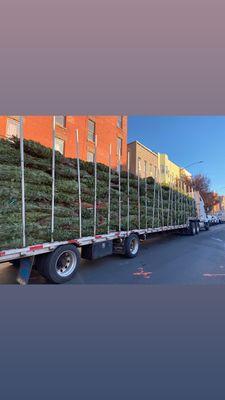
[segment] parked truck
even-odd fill
[[[111,154],[111,147],[109,151],[108,184],[107,202],[108,212],[108,228],[103,234],[98,234],[96,229],[97,193],[98,185],[102,185],[97,178],[98,169],[97,154],[97,138],[95,142],[94,177],[93,230],[93,234],[86,236],[82,234],[82,203],[81,199],[82,181],[80,174],[79,141],[78,130],[75,134],[76,145],[78,195],[79,227],[79,236],[65,240],[54,240],[55,202],[55,170],[56,166],[55,159],[56,155],[55,142],[55,129],[53,129],[52,172],[52,204],[51,227],[51,239],[46,242],[27,245],[26,234],[26,192],[24,152],[23,121],[21,116],[20,121],[20,159],[21,181],[21,211],[22,219],[21,228],[22,236],[21,240],[22,246],[15,248],[4,249],[0,241],[0,263],[10,262],[18,267],[18,281],[22,284],[27,283],[33,266],[45,277],[53,283],[63,283],[73,278],[80,265],[81,258],[92,260],[108,255],[117,254],[130,258],[136,257],[139,251],[140,243],[155,234],[166,232],[184,232],[190,235],[197,235],[201,229],[209,230],[209,226],[204,209],[204,203],[199,193],[195,192],[183,182],[171,181],[167,187],[168,197],[166,211],[164,206],[162,187],[157,181],[158,171],[155,171],[154,182],[151,193],[148,184],[147,175],[143,181],[137,176],[137,204],[138,228],[132,228],[130,221],[130,158],[128,153],[127,175],[126,202],[122,207],[126,209],[127,217],[126,229],[122,228],[121,220],[122,202],[120,154],[118,164],[118,230],[110,230],[111,206],[111,191],[112,169],[110,164]],[[152,200],[151,212],[153,216],[151,224],[149,218],[148,201],[150,196]],[[196,212],[189,214],[189,202],[194,202]],[[141,190],[144,191],[144,207],[141,203]],[[178,220],[182,211],[185,216],[185,220]],[[156,208],[158,213],[158,223],[155,223]],[[175,210],[178,214],[178,219],[173,217]],[[141,182],[144,183],[144,188],[141,189]]]
[[[210,222],[210,221],[206,213],[205,208],[204,201],[199,191],[195,191],[194,193],[194,197],[195,201],[197,214],[199,222],[199,225],[200,229],[207,230],[209,230]]]

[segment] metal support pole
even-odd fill
[[[177,223],[177,181],[175,177],[175,182],[174,186],[175,190],[174,196],[175,196],[174,202],[175,218],[175,222],[174,224],[176,227]]]
[[[95,136],[95,148],[94,165],[94,236],[96,236],[96,232],[97,216],[97,136]]]
[[[184,224],[186,224],[186,196],[185,187],[185,183],[183,184],[184,196]]]
[[[128,157],[127,174],[127,230],[129,234],[130,228],[130,152],[128,152]]]
[[[118,171],[119,187],[119,211],[118,209],[119,213],[119,233],[121,230],[121,149],[119,148],[118,165]]]
[[[188,187],[186,184],[186,208],[187,206],[186,211],[187,209],[186,214],[186,219],[188,219],[190,210],[189,207],[189,198]]]
[[[181,224],[183,224],[183,183],[181,179],[180,184],[180,208],[181,220]]]
[[[153,195],[153,205],[152,220],[152,228],[156,227],[155,226],[155,208],[156,192],[156,175],[157,167],[155,167],[154,170],[153,174],[154,176],[154,180]]]
[[[159,174],[159,167],[157,170],[157,194],[158,206],[158,210],[157,214],[158,218],[158,226],[156,227],[160,227],[160,213],[159,209],[160,205],[160,191],[159,184],[160,186],[159,179],[160,181]]]
[[[54,240],[54,224],[55,206],[55,145],[56,139],[55,141],[56,133],[56,125],[55,116],[53,116],[52,136],[53,145],[52,152],[52,206],[51,225],[51,242],[55,241]]]
[[[146,232],[148,228],[148,194],[147,177],[147,163],[145,163],[145,212],[146,228]]]
[[[160,175],[160,187],[161,203],[161,211],[162,223],[162,227],[164,227],[164,210],[163,195],[162,185],[161,172]]]
[[[173,226],[173,222],[174,220],[173,216],[174,208],[174,188],[173,175],[171,176],[172,182],[172,186],[171,184],[172,189],[171,194],[171,226]]]
[[[111,211],[111,163],[112,147],[110,143],[109,150],[109,174],[108,191],[108,235],[110,232],[110,227]]]
[[[79,136],[78,129],[76,129],[76,148],[77,166],[78,184],[78,192],[79,210],[79,236],[81,239],[82,235],[82,210],[81,193],[81,187],[80,170],[80,162],[79,145]]]
[[[178,178],[178,225],[180,225],[180,181]]]
[[[191,186],[192,200],[192,212],[194,212],[195,204],[195,199],[193,186]],[[193,215],[194,217],[194,214]]]
[[[170,210],[171,194],[171,175],[169,175],[169,184],[168,199],[168,205],[167,220],[167,224],[169,227],[170,223]]]
[[[138,162],[138,228],[140,231],[141,227],[141,211],[140,196],[140,171],[139,160]]]
[[[188,218],[188,191],[187,186],[185,183],[185,188],[186,196],[185,201],[186,199],[185,203],[186,207],[186,222]]]
[[[22,241],[23,247],[26,247],[26,219],[25,212],[26,214],[25,203],[25,180],[24,161],[24,142],[23,123],[23,118],[21,115],[19,118],[20,142],[20,152],[21,172],[21,182],[22,202]]]

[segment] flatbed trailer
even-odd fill
[[[109,234],[86,237],[67,241],[52,242],[34,245],[23,248],[13,249],[0,251],[0,263],[10,262],[20,267],[18,275],[18,282],[24,284],[28,282],[32,267],[35,265],[40,273],[49,280],[55,283],[62,283],[73,278],[74,272],[78,270],[80,263],[80,258],[94,259],[113,254],[120,254],[130,258],[136,257],[139,251],[140,241],[146,240],[153,234],[165,232],[186,232],[192,235],[199,233],[199,221],[193,217],[187,224],[145,229],[129,231],[114,232]],[[52,259],[57,250],[58,261],[53,261],[54,265],[53,270],[56,269],[59,275],[52,274],[49,268]],[[61,273],[57,263],[59,261],[69,263],[62,266]],[[81,255],[77,250],[81,247]]]
[[[208,229],[208,224],[197,217],[189,216],[185,224],[170,224],[159,227],[148,227],[146,218],[146,228],[129,230],[129,188],[130,158],[128,153],[128,202],[127,206],[128,220],[128,229],[125,231],[110,232],[109,225],[107,234],[97,235],[96,231],[97,183],[97,138],[95,142],[95,190],[94,213],[94,236],[82,237],[82,229],[81,214],[82,210],[81,197],[81,183],[79,161],[79,142],[78,131],[76,131],[75,136],[77,152],[77,161],[79,196],[79,222],[80,238],[64,241],[54,241],[54,208],[55,186],[55,122],[53,122],[52,192],[51,240],[50,242],[26,246],[26,222],[24,166],[24,158],[23,117],[20,117],[20,139],[21,173],[22,213],[22,235],[23,247],[19,248],[6,250],[2,249],[0,244],[0,263],[10,262],[19,267],[18,276],[18,283],[23,284],[28,283],[31,271],[33,266],[45,277],[50,281],[56,283],[62,283],[72,279],[79,267],[81,257],[87,259],[94,259],[112,254],[120,254],[130,258],[137,256],[140,246],[140,242],[148,238],[153,234],[167,232],[185,232],[191,235],[198,234],[201,229]],[[111,145],[109,151],[109,189],[108,218],[110,221],[110,201]],[[119,188],[119,203],[118,207],[119,217],[119,228],[121,221],[121,193]],[[140,219],[140,199],[138,199],[138,213]],[[120,185],[120,175],[121,167],[119,158],[119,183]]]

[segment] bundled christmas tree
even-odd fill
[[[121,230],[131,230],[185,224],[188,217],[196,215],[195,204],[192,198],[179,191],[165,185],[160,186],[151,176],[142,180],[130,173],[129,180],[129,206],[130,212],[128,217],[128,173],[122,170],[119,184],[119,173],[115,170],[111,171],[110,198],[110,220],[108,220],[109,212],[109,168],[102,164],[97,164],[97,207],[96,234],[106,234],[109,228],[110,232]],[[51,241],[52,185],[52,150],[32,141],[24,141],[26,220],[26,237],[27,245],[31,245]],[[20,150],[20,141],[15,137],[13,140],[0,140],[0,249],[22,247],[22,223],[21,210],[22,204],[21,185]],[[54,241],[74,239],[79,237],[79,210],[77,160],[63,157],[60,153],[56,151],[55,176]],[[94,236],[94,208],[95,192],[94,163],[80,161],[82,220],[82,236]]]

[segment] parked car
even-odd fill
[[[220,211],[222,212],[217,213],[217,216],[219,220],[220,225],[221,224],[225,222],[225,212],[224,211]]]
[[[209,223],[209,225],[213,225],[214,224],[214,220],[212,215],[207,215],[207,219]]]
[[[214,224],[215,225],[220,223],[219,217],[216,215],[212,215],[212,224]]]

